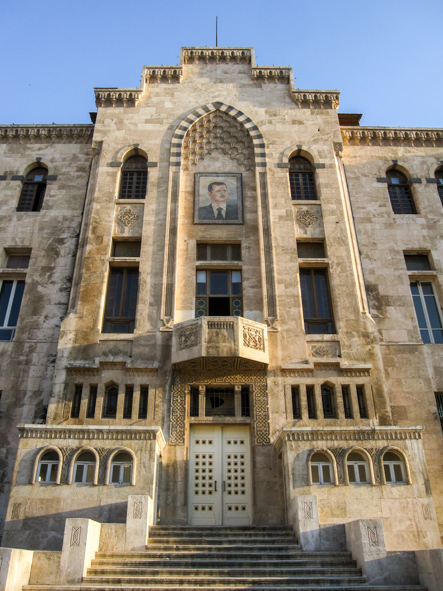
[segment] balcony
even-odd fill
[[[267,325],[240,317],[201,317],[174,325],[173,330],[172,355],[172,363],[182,369],[219,369],[228,370],[251,369],[263,369],[268,365],[269,361],[267,331]]]

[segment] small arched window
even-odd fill
[[[74,483],[89,484],[93,484],[95,479],[96,463],[96,459],[93,453],[88,451],[80,453],[75,462],[74,471]]]
[[[60,460],[57,452],[53,451],[48,451],[43,454],[39,460],[37,472],[35,481],[38,483],[57,483],[57,478]]]
[[[118,387],[115,385],[110,385],[106,387],[103,408],[103,418],[116,418],[117,411],[118,395]]]
[[[391,451],[387,451],[383,456],[383,466],[385,477],[386,483],[394,484],[395,483],[406,483],[406,476],[404,462],[400,455],[396,453]]]
[[[361,454],[357,452],[351,452],[348,456],[347,461],[349,484],[369,484],[369,477],[368,464],[366,458]]]
[[[291,194],[292,200],[317,200],[317,196],[314,177],[313,167],[311,163],[305,158],[297,156],[290,159],[289,164],[289,177]]]
[[[122,170],[120,190],[119,199],[143,199],[146,197],[147,183],[147,160],[142,156],[132,156],[125,161],[123,165]]]
[[[132,480],[133,458],[129,453],[125,452],[119,452],[113,458],[111,463],[111,467],[110,484],[131,484]]]
[[[36,212],[41,210],[46,189],[47,175],[47,169],[42,167],[35,168],[27,175],[23,185],[17,209],[17,211],[32,211]]]
[[[417,213],[410,186],[406,176],[402,173],[396,170],[391,170],[387,172],[388,184],[388,190],[392,208],[395,214],[415,214]]]
[[[442,206],[443,204],[443,166],[436,171],[435,176],[437,183],[438,193],[441,200]]]
[[[320,485],[333,483],[333,474],[332,465],[330,460],[326,454],[319,452],[315,452],[311,457],[311,472],[312,484],[320,484]]]

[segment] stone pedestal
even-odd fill
[[[153,522],[154,504],[152,498],[148,495],[130,495],[128,498],[128,504],[126,526],[126,530],[125,551],[144,550],[146,545],[149,533],[149,527]]]
[[[66,518],[60,568],[60,580],[61,584],[71,584],[80,583],[85,575],[99,547],[101,524],[89,519]]]
[[[295,518],[294,529],[299,542],[304,551],[321,551],[321,546],[319,520],[317,497],[314,495],[300,495],[292,499],[293,513]]]
[[[33,557],[33,551],[20,549],[4,548],[0,548],[0,591],[16,591],[29,583]]]

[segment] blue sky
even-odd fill
[[[179,64],[180,46],[215,46],[215,16],[219,17],[219,46],[251,46],[255,48],[257,65],[293,66],[296,87],[310,89],[341,89],[340,112],[363,112],[362,125],[443,127],[443,78],[441,71],[443,52],[443,0],[373,0],[369,3],[358,0],[272,2],[263,0],[225,1],[217,4],[201,0],[158,2],[150,0],[79,0],[69,3],[65,0],[2,0],[0,4],[2,25],[0,37],[0,64],[2,75],[2,89],[0,101],[0,124],[65,123],[89,123],[89,111],[95,111],[93,87],[139,87],[142,65]]]

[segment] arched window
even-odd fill
[[[383,466],[385,478],[386,483],[407,483],[405,468],[403,458],[398,454],[392,451],[387,451],[383,456]]]
[[[440,197],[442,205],[443,205],[443,166],[436,171],[435,176],[437,183],[438,193]]]
[[[415,214],[417,213],[410,186],[406,176],[402,173],[396,170],[391,170],[387,172],[388,184],[388,191],[393,211],[397,214]]]
[[[132,156],[125,161],[123,165],[122,170],[120,190],[119,199],[143,199],[146,197],[147,181],[147,160],[142,156]]]
[[[310,162],[305,158],[297,156],[290,159],[289,164],[289,177],[291,194],[292,200],[317,200],[317,196],[315,184],[313,168]]]
[[[320,484],[320,485],[333,483],[333,471],[331,462],[327,455],[323,453],[319,452],[315,452],[311,457],[310,464],[311,462],[311,472],[312,484]]]
[[[57,479],[59,467],[60,460],[59,456],[57,452],[52,450],[44,453],[39,460],[35,482],[40,483],[57,483]]]
[[[41,210],[46,189],[47,175],[47,168],[39,167],[33,169],[26,177],[22,189],[17,209],[17,211],[32,211],[36,212]]]
[[[103,418],[116,418],[118,398],[118,387],[115,385],[110,385],[106,387],[103,408]]]
[[[126,452],[118,452],[113,458],[111,463],[110,484],[131,484],[132,480],[133,459],[131,455]]]
[[[365,484],[369,483],[369,475],[368,464],[366,459],[361,453],[357,452],[351,452],[348,456],[347,461],[349,484]]]
[[[95,479],[96,465],[96,458],[93,453],[89,451],[86,451],[79,454],[76,459],[74,467],[74,483],[89,484],[94,484]]]

